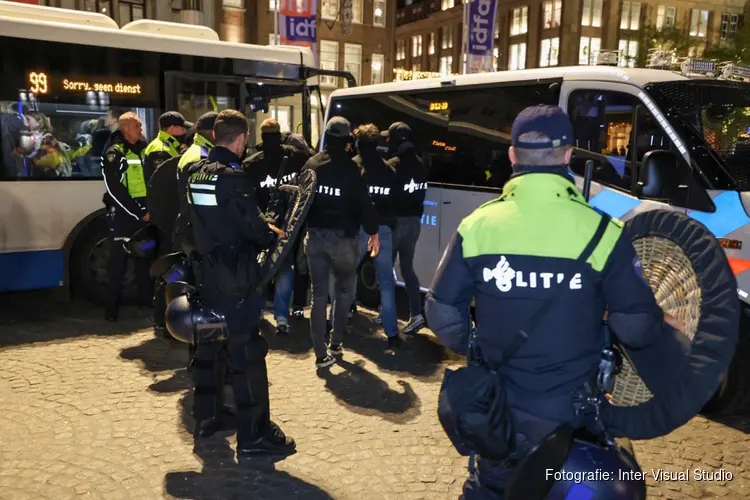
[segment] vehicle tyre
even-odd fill
[[[109,256],[109,246],[111,242],[105,218],[101,217],[93,220],[83,229],[74,242],[70,256],[70,281],[73,292],[92,302],[99,304],[104,304],[107,291],[107,263]],[[121,302],[133,302],[138,294],[135,284],[134,265],[132,259],[128,259],[121,296]]]
[[[377,276],[375,265],[373,260],[369,256],[364,259],[358,270],[357,277],[357,300],[365,307],[372,309],[376,309],[380,304],[380,293],[378,285]]]
[[[740,334],[737,349],[724,379],[713,396],[700,412],[706,416],[725,416],[743,414],[750,410],[750,373],[742,366],[744,361],[750,356],[750,318],[744,310],[740,320]]]

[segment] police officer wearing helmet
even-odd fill
[[[268,383],[265,359],[269,345],[259,334],[258,326],[264,300],[256,285],[260,277],[257,255],[260,250],[269,247],[274,241],[274,234],[283,235],[282,231],[266,223],[259,215],[252,178],[242,169],[240,155],[244,152],[248,137],[248,125],[245,116],[234,110],[224,110],[217,116],[214,126],[214,150],[192,170],[187,191],[189,217],[192,224],[196,247],[201,259],[198,281],[200,295],[205,305],[225,317],[229,360],[234,371],[233,386],[237,409],[237,452],[239,457],[260,453],[286,453],[294,451],[295,445],[270,419]],[[208,436],[218,430],[218,423],[214,417],[222,386],[216,378],[225,373],[221,366],[216,366],[224,350],[221,334],[215,338],[199,337],[193,368],[195,383],[194,415],[196,419],[196,436]]]
[[[504,383],[511,424],[516,442],[511,454],[503,460],[478,460],[478,473],[463,485],[466,500],[501,498],[510,474],[518,459],[563,423],[582,424],[574,406],[574,395],[596,378],[604,342],[602,319],[607,308],[610,328],[623,344],[637,349],[653,343],[663,331],[665,317],[643,277],[631,240],[621,222],[604,215],[587,204],[567,168],[572,155],[573,129],[567,116],[559,107],[537,106],[523,110],[513,123],[510,156],[515,171],[499,198],[483,205],[463,220],[445,251],[427,300],[426,313],[430,326],[442,344],[460,353],[466,353],[470,334],[469,306],[475,299],[476,343],[484,365],[496,369]],[[554,296],[554,303],[516,348],[512,346],[542,305]],[[593,249],[589,243],[599,241]]]
[[[106,190],[104,201],[108,211],[109,229],[111,240],[108,267],[108,290],[106,300],[105,320],[110,321],[117,321],[122,281],[125,271],[128,257],[121,243],[124,238],[130,238],[150,221],[150,215],[146,206],[147,184],[144,166],[144,152],[146,145],[142,138],[142,122],[134,112],[126,112],[119,117],[119,128],[112,135],[102,161],[104,182]],[[135,258],[135,275],[138,288],[139,302],[145,305],[152,305],[152,292],[148,266],[146,259]]]

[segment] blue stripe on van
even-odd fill
[[[620,218],[641,203],[641,200],[627,196],[616,191],[606,188],[589,200],[589,204],[615,218]]]
[[[64,255],[62,250],[43,250],[41,251],[31,251],[0,253],[0,292],[42,289],[62,286],[64,281]]]
[[[687,215],[702,223],[718,238],[724,237],[743,226],[750,223],[750,219],[745,210],[738,193],[734,191],[726,191],[714,197],[713,201],[716,207],[716,211],[712,213],[693,210],[688,211]]]

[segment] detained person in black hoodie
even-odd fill
[[[277,185],[286,184],[294,181],[300,169],[311,156],[308,151],[289,145],[282,144],[282,135],[278,121],[274,119],[265,119],[261,125],[261,133],[262,143],[256,148],[257,152],[246,159],[243,163],[243,168],[254,178],[259,207],[265,214],[269,209],[280,212],[283,206],[269,207],[272,191]],[[285,264],[275,277],[273,293],[274,314],[277,324],[277,334],[286,335],[289,330],[289,321],[290,305],[294,288],[294,273],[292,267],[295,255],[291,254]],[[287,161],[283,172],[279,171],[285,156]]]
[[[380,244],[380,250],[374,261],[381,298],[381,307],[380,318],[387,336],[389,349],[401,346],[401,340],[398,334],[398,328],[395,295],[395,284],[393,272],[393,256],[392,233],[395,222],[395,211],[393,203],[393,194],[396,178],[394,169],[380,155],[377,149],[380,132],[374,124],[366,124],[355,129],[356,147],[359,153],[353,160],[360,166],[361,173],[366,182],[370,196],[378,217],[378,233]],[[367,234],[361,228],[359,263],[366,256]],[[352,286],[356,289],[356,278]]]
[[[327,124],[324,137],[325,149],[311,158],[302,169],[313,169],[317,175],[317,190],[307,218],[307,232],[304,243],[312,285],[311,333],[316,357],[316,367],[322,368],[332,365],[335,361],[333,355],[341,355],[344,329],[347,323],[349,308],[353,300],[353,285],[359,260],[359,240],[360,226],[368,236],[367,249],[374,258],[379,252],[378,224],[377,215],[368,195],[367,186],[360,173],[358,165],[350,158],[347,147],[352,141],[350,122],[341,117],[333,117]],[[335,282],[334,319],[330,350],[326,343],[326,312],[331,272]]]
[[[392,238],[393,252],[393,262],[398,258],[408,297],[410,313],[410,320],[403,331],[407,334],[414,334],[426,324],[422,312],[422,300],[419,281],[414,268],[415,249],[421,230],[423,206],[427,188],[426,172],[421,159],[416,153],[411,136],[412,131],[406,123],[395,121],[383,135],[388,137],[387,141],[390,159],[387,163],[395,169],[396,180],[393,200],[395,208],[396,220]]]

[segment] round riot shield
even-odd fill
[[[271,248],[260,253],[258,259],[261,269],[261,278],[258,288],[262,288],[271,281],[287,259],[290,253],[294,251],[296,240],[300,235],[308,213],[313,201],[317,184],[316,172],[305,168],[296,176],[296,185],[282,185],[279,189],[283,192],[278,195],[288,195],[289,199],[281,228],[287,234],[282,238],[278,238]]]
[[[648,439],[669,433],[697,414],[712,397],[726,375],[734,354],[739,336],[740,304],[737,295],[736,280],[725,254],[719,243],[704,225],[680,212],[664,210],[652,210],[637,215],[627,222],[626,227],[639,258],[643,275],[653,291],[657,302],[666,313],[682,323],[684,332],[664,332],[657,341],[645,348],[631,349],[623,345],[616,346],[623,355],[622,369],[616,377],[614,389],[604,410],[605,422],[627,436],[636,439]]]

